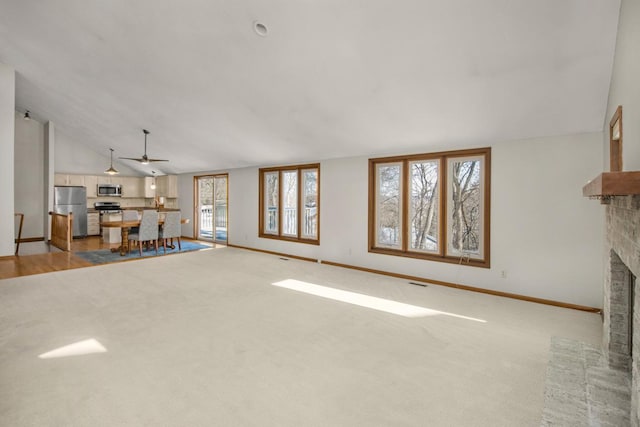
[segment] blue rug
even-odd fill
[[[77,252],[74,254],[94,264],[98,264],[124,261],[141,258],[137,245],[132,252],[121,257],[118,251],[113,253],[108,249],[82,252]],[[166,254],[179,253],[209,248],[212,247],[206,245],[190,241],[183,241],[181,245],[181,250],[178,249],[177,243],[174,239],[175,247],[174,249],[167,247]],[[156,253],[154,249],[146,250],[143,247],[142,258],[156,256]],[[160,245],[158,251],[158,256],[164,255],[164,250]]]

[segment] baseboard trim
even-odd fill
[[[288,254],[260,249],[248,247],[232,244],[227,243],[227,247],[231,247],[235,248],[248,250],[258,252],[274,255],[290,258],[311,262],[317,262],[317,259]]]
[[[345,264],[326,260],[322,260],[321,263],[328,265],[388,276],[413,281],[423,282],[462,290],[480,293],[541,304],[593,313],[602,313],[600,308],[585,306],[558,301],[534,297],[518,294],[492,290],[449,282],[392,272]],[[318,262],[318,259],[303,257],[277,252],[230,244],[226,246],[292,258],[312,262]]]
[[[34,242],[43,241],[46,239],[43,237],[30,237],[28,238],[14,239],[14,243],[23,243]]]
[[[593,307],[579,305],[552,300],[511,293],[480,288],[443,281],[396,273],[356,266],[323,260],[322,263],[324,264],[367,272],[414,281],[422,282],[469,291],[503,297],[531,302],[594,313],[600,313],[601,309]]]
[[[9,255],[7,256],[0,256],[0,261],[6,260],[18,258],[14,255]]]

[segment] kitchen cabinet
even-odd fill
[[[151,198],[155,197],[155,191],[149,188],[151,181],[147,183],[147,179],[153,178],[146,178],[130,176],[89,175],[54,174],[54,185],[67,186],[85,186],[87,191],[87,198],[97,198],[97,188],[98,184],[118,184],[122,186],[122,198],[142,198],[146,197]],[[146,194],[151,191],[151,195]]]
[[[122,177],[105,175],[101,176],[97,176],[97,184],[117,184],[122,185]]]
[[[85,180],[83,175],[59,174],[54,174],[54,185],[67,186],[85,186]]]
[[[156,195],[161,197],[170,198],[178,198],[178,190],[177,175],[165,175],[157,178],[156,181],[157,188],[156,189]]]
[[[144,180],[144,186],[143,193],[145,198],[155,198],[156,194],[156,190],[155,188],[151,188],[152,184],[155,184],[156,178],[154,177],[145,177]]]
[[[122,198],[140,198],[145,197],[142,187],[144,184],[144,180],[140,178],[136,177],[121,177],[122,193]]]
[[[104,227],[102,233],[103,238],[103,242],[108,243],[121,243],[121,229],[113,227]],[[105,221],[122,221],[122,214],[120,213],[116,214],[112,213],[104,213],[102,220]]]
[[[87,198],[96,198],[97,196],[97,182],[98,184],[97,176],[93,175],[88,175],[84,177],[84,178],[86,190]]]
[[[90,236],[100,235],[99,213],[97,212],[89,212],[87,215],[87,234]]]

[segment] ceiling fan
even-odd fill
[[[152,162],[165,162],[169,160],[157,159],[153,159],[148,157],[147,154],[147,135],[151,133],[147,130],[143,128],[143,132],[145,136],[145,143],[144,154],[142,157],[138,158],[134,158],[120,157],[120,159],[134,160],[146,165]]]

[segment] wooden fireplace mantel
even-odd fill
[[[614,196],[619,196],[636,195],[640,194],[640,171],[623,171],[619,172],[606,172],[602,173],[592,180],[587,183],[583,188],[583,196],[587,197],[598,198],[602,200],[608,199]]]

